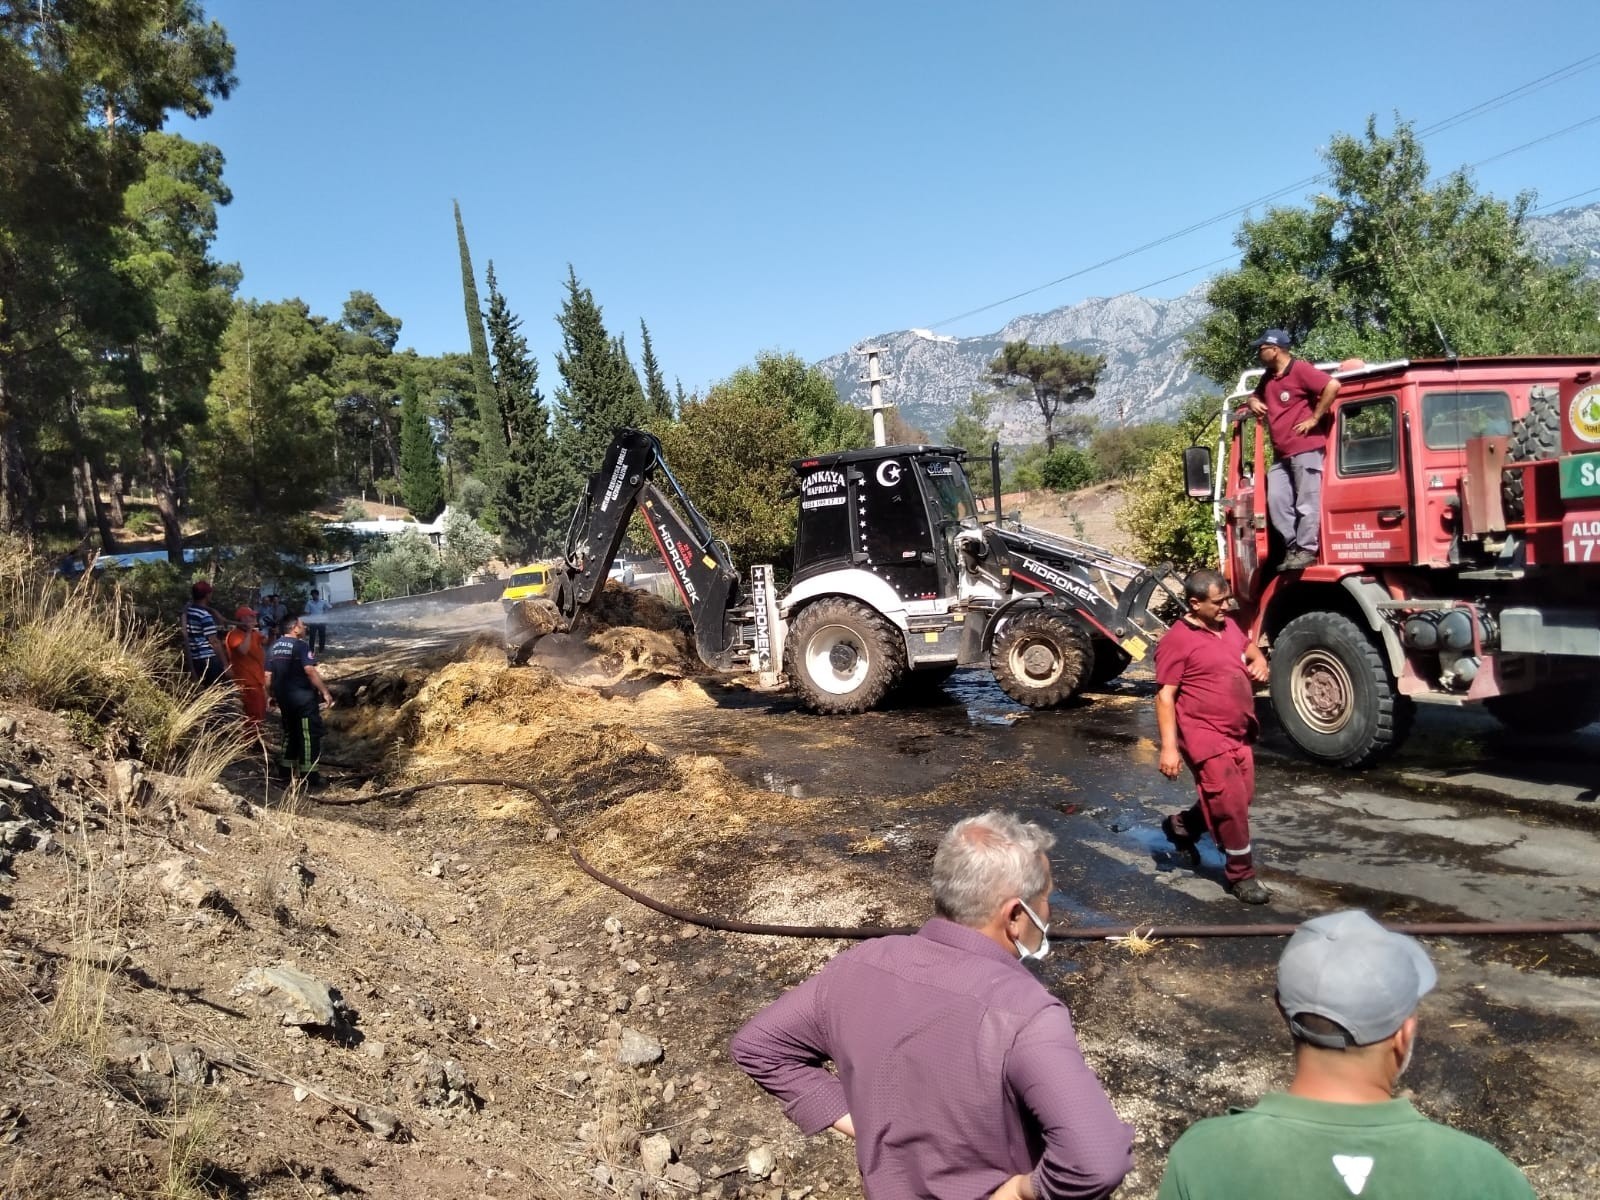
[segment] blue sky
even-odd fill
[[[206,0],[238,48],[239,89],[207,120],[178,130],[221,146],[235,202],[224,211],[217,255],[244,267],[243,294],[269,301],[295,295],[334,317],[351,289],[366,289],[405,324],[401,341],[428,355],[467,347],[450,200],[460,199],[479,276],[490,259],[552,388],[558,307],[569,261],[636,353],[643,316],[668,377],[700,389],[771,347],[819,359],[879,332],[933,324],[1044,283],[1315,174],[1328,136],[1397,111],[1424,127],[1600,51],[1600,3],[1352,0],[1337,6],[1223,3],[963,3],[584,0],[489,3],[485,0]],[[988,333],[1014,316],[1126,290],[1178,295],[1220,267],[1167,279],[1229,254],[1236,217],[1098,270],[942,327],[949,334]],[[1600,55],[1575,75],[1425,140],[1435,171],[1479,161],[1600,114]],[[1543,204],[1600,188],[1600,120],[1479,168],[1478,185],[1501,196],[1536,188]]]

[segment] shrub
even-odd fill
[[[86,580],[71,585],[52,579],[12,543],[0,543],[0,601],[8,617],[0,634],[0,691],[43,708],[61,711],[75,729],[95,733],[96,748],[112,756],[136,756],[163,770],[182,771],[192,753],[217,762],[216,742],[234,737],[232,726],[215,719],[232,700],[231,688],[200,689],[183,673],[174,640],[138,616],[129,596],[113,586],[109,591]]]
[[[466,476],[459,486],[457,500],[459,507],[474,519],[478,519],[483,513],[491,498],[490,488],[487,484],[473,476]]]
[[[1220,399],[1200,397],[1189,402],[1175,424],[1168,426],[1165,441],[1153,454],[1146,468],[1127,482],[1125,506],[1117,522],[1132,537],[1134,555],[1149,564],[1171,562],[1180,572],[1217,564],[1217,544],[1210,502],[1187,499],[1184,488],[1182,460],[1186,447],[1214,442]]]
[[[499,553],[499,542],[466,514],[453,509],[446,515],[444,537],[443,561],[446,575],[450,583],[458,583],[474,574]]]
[[[160,532],[163,527],[158,513],[149,509],[138,509],[127,514],[124,529],[131,537],[142,538]]]
[[[1088,486],[1098,478],[1094,463],[1089,454],[1075,447],[1060,447],[1045,456],[1039,467],[1039,474],[1042,485],[1047,488],[1060,491],[1074,491]]]
[[[346,500],[342,508],[340,517],[341,521],[348,522],[363,521],[369,519],[369,513],[364,503],[355,497]]]
[[[437,589],[445,584],[446,572],[443,561],[428,539],[414,530],[408,529],[388,538],[372,557],[358,567],[357,578],[361,599],[369,601],[406,596]]]

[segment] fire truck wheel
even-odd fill
[[[1588,681],[1565,681],[1545,685],[1532,691],[1491,698],[1485,701],[1485,707],[1506,729],[1523,734],[1568,734],[1600,720],[1600,686]]]
[[[1117,678],[1131,664],[1132,658],[1126,651],[1108,639],[1097,638],[1093,640],[1094,664],[1090,672],[1086,686],[1094,688],[1103,687]]]
[[[1288,623],[1272,644],[1270,691],[1273,707],[1291,740],[1308,756],[1331,765],[1354,767],[1367,763],[1398,746],[1408,730],[1413,705],[1398,694],[1376,641],[1349,617],[1326,611],[1306,613]]]
[[[1561,453],[1561,416],[1558,397],[1548,393],[1540,393],[1531,399],[1529,414],[1514,421],[1508,452],[1509,463],[1526,462],[1559,457]],[[1522,520],[1525,514],[1524,471],[1508,470],[1503,473],[1503,508],[1507,519],[1514,522]]]
[[[1006,623],[994,641],[990,666],[1000,687],[1012,699],[1031,708],[1045,708],[1058,704],[1072,696],[1091,677],[1095,659],[1093,643],[1081,623],[1067,614],[1034,609]]]
[[[803,704],[816,712],[828,714],[860,713],[876,707],[905,671],[903,642],[897,631],[875,611],[860,602],[839,598],[824,598],[803,609],[790,626],[785,647],[785,672],[796,687]]]

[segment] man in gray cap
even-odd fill
[[[1362,911],[1345,911],[1309,920],[1298,927],[1279,962],[1277,1002],[1295,1044],[1295,1074],[1288,1092],[1267,1094],[1252,1108],[1232,1108],[1228,1115],[1198,1122],[1173,1145],[1157,1200],[1270,1200],[1292,1195],[1297,1200],[1339,1200],[1354,1195],[1370,1200],[1457,1200],[1533,1200],[1534,1192],[1518,1169],[1488,1143],[1428,1120],[1406,1100],[1392,1098],[1396,1083],[1409,1064],[1415,1044],[1418,1003],[1438,980],[1433,966],[1416,940],[1386,930]]]

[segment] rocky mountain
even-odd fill
[[[986,365],[1006,341],[1024,339],[1037,344],[1059,343],[1086,353],[1103,354],[1108,362],[1095,398],[1080,409],[1109,422],[1144,422],[1172,415],[1187,397],[1211,386],[1194,374],[1183,360],[1187,332],[1205,312],[1203,284],[1179,297],[1166,299],[1131,294],[1087,300],[1039,314],[1016,317],[993,334],[954,339],[919,330],[905,330],[867,338],[858,344],[883,347],[884,398],[897,406],[907,421],[936,439],[973,392],[993,392],[986,380]],[[1600,203],[1539,216],[1528,223],[1532,243],[1554,262],[1581,261],[1589,272],[1600,277]],[[864,355],[844,351],[817,364],[833,379],[842,397],[861,407],[868,402]],[[1037,411],[1026,401],[997,404],[995,415],[1005,441],[1031,441],[1039,438]]]

